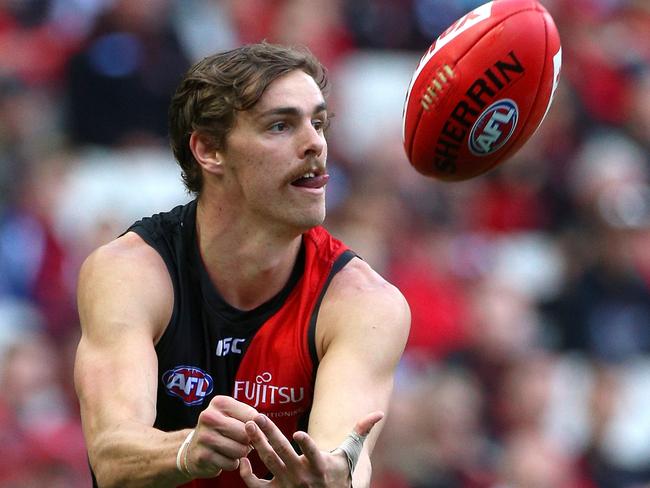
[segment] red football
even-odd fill
[[[496,0],[478,7],[457,21],[439,36],[422,58],[413,76],[406,97],[403,116],[403,142],[409,161],[420,173],[447,181],[465,180],[484,173],[512,156],[530,137],[540,125],[549,108],[558,82],[561,65],[561,46],[558,32],[552,18],[542,5],[535,0]]]

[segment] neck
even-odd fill
[[[196,225],[198,243],[201,257],[213,284],[227,303],[241,310],[251,310],[264,303],[277,294],[287,282],[293,269],[301,244],[301,234],[280,234],[260,225],[247,225],[245,219],[229,216],[222,206],[198,199]]]

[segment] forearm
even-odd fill
[[[368,488],[370,485],[372,472],[372,468],[370,459],[365,450],[364,450],[361,455],[352,477],[353,481],[352,486],[355,488]]]
[[[189,432],[189,430],[168,433],[146,426],[123,423],[118,427],[94,436],[93,442],[88,446],[90,462],[100,487],[162,487],[174,487],[189,480],[177,469],[176,458],[179,447]]]

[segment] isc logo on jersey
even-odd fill
[[[245,339],[239,338],[229,337],[225,337],[227,338],[221,339],[217,342],[216,351],[216,355],[221,357],[230,354],[242,354],[242,349]]]
[[[471,129],[468,141],[469,150],[475,155],[480,156],[486,156],[493,153],[503,146],[511,137],[517,125],[519,112],[517,105],[512,99],[502,99],[491,104],[478,118]]]
[[[162,380],[168,394],[179,398],[188,406],[201,404],[205,399],[213,390],[213,380],[209,374],[199,368],[190,366],[178,366],[162,374]]]

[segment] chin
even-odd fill
[[[303,214],[296,217],[293,222],[293,226],[297,229],[299,233],[304,233],[310,229],[323,224],[326,213],[323,207],[322,211],[316,212],[312,212]]]
[[[322,225],[324,221],[324,215],[321,217],[311,219],[307,219],[300,223],[297,227],[299,227],[301,231],[301,233],[305,232],[315,227]]]

